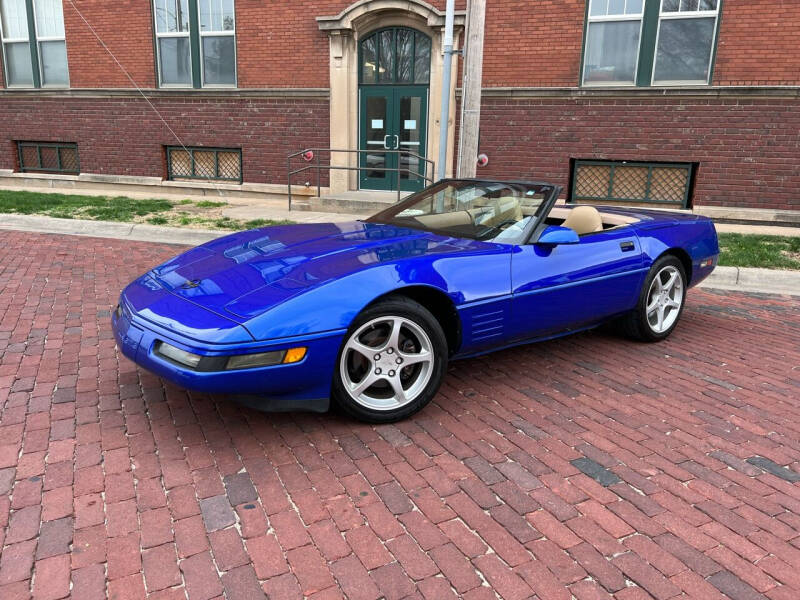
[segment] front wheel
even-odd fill
[[[626,333],[636,339],[651,342],[659,341],[669,336],[676,326],[684,306],[687,285],[685,271],[682,263],[677,257],[666,255],[656,260],[652,266],[644,283],[636,309],[623,318],[622,325]]]
[[[439,323],[427,309],[410,299],[399,297],[380,302],[362,312],[350,328],[341,347],[333,383],[333,396],[338,405],[348,414],[360,420],[371,423],[385,423],[400,420],[417,412],[430,402],[441,384],[447,365],[447,345],[445,336]]]

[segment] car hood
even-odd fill
[[[427,255],[450,253],[490,246],[485,242],[445,237],[428,232],[389,225],[357,222],[279,226],[246,231],[223,237],[188,251],[152,270],[148,275],[173,294],[227,318],[243,324],[279,304],[314,287],[377,264]]]

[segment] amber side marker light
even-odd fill
[[[307,351],[307,347],[296,347],[288,350],[287,351],[282,363],[286,364],[295,363],[301,361],[305,356]]]

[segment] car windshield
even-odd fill
[[[448,180],[433,185],[411,196],[398,204],[371,217],[368,221],[427,230],[450,236],[505,243],[519,243],[529,224],[539,216],[539,211],[553,190],[550,185],[467,180]]]

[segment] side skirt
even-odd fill
[[[501,346],[493,348],[481,350],[476,352],[464,354],[456,354],[449,359],[452,360],[458,360],[472,358],[507,349],[523,345],[556,339],[596,328],[606,323],[612,322],[622,314],[618,314],[613,316],[577,329],[561,332],[552,335],[525,339]]]

